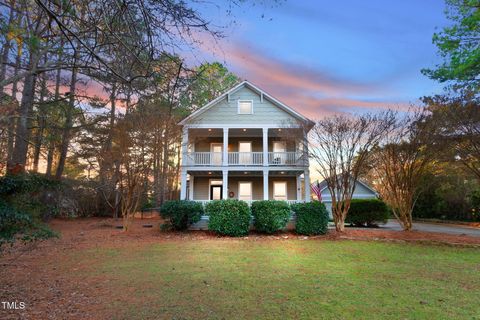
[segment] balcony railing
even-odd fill
[[[305,153],[301,152],[268,152],[268,166],[303,166],[307,165],[307,161]],[[223,154],[220,152],[191,152],[186,154],[186,158],[185,165],[190,166],[223,166]],[[228,152],[228,166],[263,166],[263,152]]]
[[[301,166],[306,165],[307,161],[306,160],[305,153],[301,152],[269,152],[268,155],[269,159],[268,163],[272,166]]]
[[[193,152],[191,153],[187,153],[186,158],[186,164],[188,165],[211,166],[220,166],[222,165],[223,157],[221,152]]]
[[[231,165],[247,165],[245,166],[252,165],[263,165],[263,153],[261,152],[229,152],[228,155],[228,164]]]

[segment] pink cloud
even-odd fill
[[[215,42],[205,37],[200,44],[200,50],[215,57],[222,56],[228,66],[241,77],[256,84],[280,100],[294,108],[306,116],[315,119],[336,113],[353,112],[365,110],[384,110],[389,109],[406,110],[409,104],[404,101],[383,101],[377,98],[385,97],[386,90],[376,85],[355,82],[347,79],[341,79],[321,70],[317,70],[302,65],[285,62],[271,57],[248,43],[236,42],[232,44]]]
[[[328,95],[339,95],[346,91],[355,92],[364,92],[373,89],[365,84],[360,84],[335,78],[325,73],[316,72],[309,68],[299,65],[294,65],[279,61],[267,56],[253,48],[239,44],[237,44],[228,50],[227,62],[232,64],[240,68],[249,80],[256,81],[263,83],[267,86],[272,88],[281,86],[289,91],[306,90]]]

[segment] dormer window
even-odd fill
[[[238,114],[253,114],[253,101],[249,100],[238,100]]]

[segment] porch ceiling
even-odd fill
[[[247,128],[233,128],[229,129],[228,136],[231,137],[262,137],[263,133],[262,128]],[[223,137],[223,129],[215,128],[208,128],[210,129],[202,128],[190,128],[189,131],[189,137]],[[279,128],[275,129],[268,129],[268,137],[289,137],[296,136],[301,137],[303,133],[300,129],[296,128]]]

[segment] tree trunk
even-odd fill
[[[107,149],[109,152],[112,146],[113,137],[113,133],[115,125],[116,111],[116,93],[117,89],[115,83],[113,83],[110,98],[111,109],[110,112],[110,120],[108,137],[107,144]]]
[[[344,212],[343,208],[339,207],[340,203],[336,202],[336,203],[332,205],[332,212],[336,229],[336,231],[340,232],[344,232],[345,230],[345,224],[346,212]]]
[[[9,52],[11,48],[11,40],[9,40],[6,35],[5,39],[5,43],[3,47],[2,53],[0,57],[0,83],[5,80],[6,75],[6,71],[8,60]],[[9,17],[7,26],[8,26],[12,25],[14,18],[14,2],[13,2],[9,13]],[[0,101],[2,100],[4,93],[4,86],[0,84]]]
[[[60,149],[60,155],[55,177],[57,180],[61,179],[64,169],[71,137],[71,132],[73,124],[73,117],[75,105],[75,94],[77,78],[77,69],[75,66],[75,62],[77,58],[77,52],[76,50],[74,60],[74,66],[72,70],[71,79],[69,90],[69,102],[66,107],[65,114],[65,123],[62,132],[62,139]]]
[[[8,128],[7,155],[7,168],[10,168],[14,166],[12,162],[15,140],[15,134],[14,134],[16,126],[16,114],[9,118]],[[18,92],[18,81],[14,81],[12,85],[12,98],[16,101],[16,96]],[[17,54],[16,59],[14,72],[14,76],[18,75],[18,71],[20,66],[21,56],[20,54]]]
[[[403,219],[402,226],[404,231],[411,231],[413,226],[412,222],[411,209],[410,211],[406,213],[403,215]]]
[[[47,177],[51,177],[52,173],[53,163],[55,147],[55,144],[52,138],[49,142],[47,154],[47,158],[46,175]]]
[[[111,109],[110,109],[108,130],[106,140],[102,148],[98,158],[99,168],[99,175],[100,187],[98,190],[97,198],[108,202],[110,207],[111,207],[113,216],[117,219],[119,214],[120,206],[121,202],[119,202],[118,193],[121,191],[118,190],[118,182],[120,178],[118,170],[117,159],[113,159],[112,148],[112,143],[113,143],[116,115],[116,102],[117,88],[115,83],[112,83],[110,95],[110,103]]]
[[[52,127],[51,128],[50,136],[49,140],[47,158],[46,175],[47,177],[51,177],[52,173],[54,156],[55,150],[55,143],[56,129]],[[58,102],[60,98],[60,91],[61,73],[62,69],[58,69],[56,73],[55,84],[55,90],[54,99]],[[58,57],[59,61],[62,57],[63,56],[59,53]],[[63,42],[60,44],[63,45]]]
[[[18,166],[23,170],[25,169],[27,158],[28,147],[30,135],[29,122],[34,100],[34,92],[37,75],[33,73],[26,75],[24,82],[21,102],[19,110],[19,116],[17,124],[15,144],[12,159],[13,166]],[[37,60],[36,54],[34,51],[30,56],[28,69],[32,70],[36,68],[35,64]],[[13,169],[11,166],[9,170]]]
[[[46,124],[44,105],[44,100],[47,93],[46,78],[44,74],[41,83],[40,96],[38,109],[37,120],[38,127],[35,133],[34,144],[34,149],[33,170],[38,173],[38,168],[43,139],[43,136]]]
[[[345,222],[341,220],[340,220],[336,222],[336,231],[339,232],[344,232],[345,230]]]

